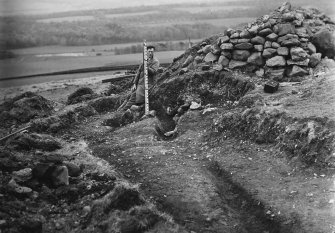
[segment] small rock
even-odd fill
[[[314,67],[315,67],[320,63],[321,59],[321,53],[315,53],[310,56],[309,66]]]
[[[233,53],[233,59],[235,60],[242,61],[246,61],[250,55],[250,52],[247,50],[234,50]]]
[[[260,33],[258,33],[259,35],[264,37],[269,35],[269,34],[273,33],[271,29],[270,28],[266,28],[264,29],[258,32]]]
[[[286,65],[286,61],[284,57],[282,56],[276,56],[272,58],[270,58],[270,59],[266,61],[266,65],[269,67],[273,67],[284,66]]]
[[[274,56],[275,56],[275,55],[277,51],[277,49],[271,48],[267,48],[265,49],[264,50],[262,56],[265,58],[270,58]]]
[[[86,214],[90,213],[91,211],[91,207],[89,206],[84,206],[83,208],[83,212]]]
[[[296,65],[295,64],[292,68],[291,73],[290,71],[288,75],[291,77],[301,76],[308,75],[309,73],[308,71]]]
[[[277,48],[277,54],[282,56],[286,56],[289,55],[289,49],[286,47],[281,47]]]
[[[197,103],[193,101],[192,100],[190,107],[191,110],[196,110],[201,108],[201,103]]]
[[[262,52],[263,50],[263,45],[254,45],[254,49],[259,52]]]
[[[305,60],[308,56],[307,52],[303,49],[300,47],[292,47],[290,50],[291,57],[293,61],[300,61]]]
[[[257,36],[253,38],[251,40],[252,45],[253,44],[259,44],[263,45],[265,43],[265,39],[264,38],[260,36]]]
[[[254,73],[259,77],[263,77],[265,72],[263,68],[261,68]]]
[[[220,47],[222,50],[233,50],[234,47],[232,43],[222,43]]]
[[[241,68],[247,65],[247,62],[239,61],[235,60],[231,60],[229,63],[229,66],[228,66],[230,69]]]
[[[24,168],[26,169],[22,169],[18,171],[14,171],[12,174],[14,179],[15,179],[15,181],[19,182],[23,182],[27,181],[32,178],[32,169],[30,168]]]
[[[216,55],[211,52],[207,53],[207,54],[204,59],[205,62],[213,62],[218,60],[219,56]]]
[[[264,45],[264,48],[271,48],[272,46],[272,45],[271,41],[266,41]]]

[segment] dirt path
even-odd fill
[[[231,138],[208,138],[208,133],[212,120],[216,116],[216,112],[203,115],[201,111],[189,112],[183,116],[180,135],[173,141],[158,141],[153,131],[154,119],[147,119],[113,131],[109,127],[101,126],[102,118],[84,126],[80,126],[79,132],[84,133],[76,137],[84,137],[95,155],[105,159],[114,166],[132,182],[139,183],[141,188],[158,206],[162,210],[172,215],[177,222],[192,232],[332,232],[335,228],[332,222],[335,218],[334,195],[334,176],[332,171],[320,172],[310,169],[297,169],[294,164],[289,165],[287,161],[273,145],[260,145],[247,141]]]

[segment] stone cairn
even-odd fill
[[[304,9],[302,8],[292,9],[291,4],[286,2],[276,10],[258,19],[254,23],[250,23],[244,29],[229,29],[223,34],[219,36],[215,43],[209,44],[202,42],[201,49],[197,51],[197,56],[185,60],[188,64],[192,60],[199,65],[204,62],[214,64],[213,68],[220,71],[224,68],[235,69],[239,69],[251,72],[255,72],[257,76],[270,78],[277,81],[282,81],[286,77],[290,78],[309,74],[312,68],[316,66],[320,61],[322,57],[327,56],[332,59],[335,54],[335,48],[334,37],[332,33],[334,30],[334,22],[324,14],[315,9]]]

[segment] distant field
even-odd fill
[[[228,11],[235,10],[248,9],[251,7],[249,6],[245,6],[238,5],[234,6],[204,6],[186,7],[179,7],[174,9],[176,9],[192,13],[198,13],[206,11],[213,11],[213,12],[217,11],[221,11],[225,10]]]
[[[153,11],[149,11],[139,12],[126,13],[118,14],[109,14],[105,15],[105,17],[110,18],[111,18],[128,17],[145,15],[150,14],[157,14],[161,12],[157,10]]]
[[[46,57],[40,58],[33,56],[28,55],[13,59],[0,60],[0,78],[11,77],[44,73],[54,72],[75,69],[103,66],[111,66],[128,65],[139,64],[142,60],[142,53],[137,54],[115,55],[92,56],[80,57]],[[185,51],[170,51],[168,52],[156,52],[157,57],[161,63],[171,63],[173,58],[178,56]]]
[[[52,22],[56,22],[73,21],[82,21],[93,20],[96,18],[93,16],[86,15],[88,16],[73,16],[57,18],[50,18],[37,20],[37,22],[48,23]]]
[[[217,26],[225,26],[229,27],[237,25],[243,23],[247,23],[251,22],[255,20],[255,18],[247,17],[242,17],[238,18],[229,18],[215,19],[195,20],[181,21],[177,19],[175,20],[172,19],[167,22],[159,22],[155,23],[155,22],[148,24],[147,23],[144,25],[151,26],[168,26],[178,24],[187,24],[189,25],[203,23],[211,24]]]

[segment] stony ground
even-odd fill
[[[2,186],[2,213],[1,226],[4,232],[14,232],[19,229],[31,230],[23,220],[32,222],[30,216],[41,217],[34,222],[43,223],[43,232],[78,232],[83,231],[94,232],[94,228],[86,227],[99,223],[99,218],[88,215],[95,204],[94,200],[104,200],[106,193],[110,192],[121,179],[137,185],[146,202],[145,208],[153,204],[157,209],[149,213],[167,213],[175,220],[174,224],[166,217],[159,221],[154,221],[155,226],[141,229],[156,232],[331,232],[335,230],[334,222],[335,214],[335,177],[333,168],[307,166],[298,159],[291,159],[274,143],[266,143],[258,144],[246,137],[219,132],[215,132],[214,122],[219,116],[233,111],[239,106],[228,104],[213,105],[197,110],[189,110],[180,118],[177,137],[172,140],[163,140],[155,133],[154,126],[157,122],[157,118],[149,118],[118,128],[103,126],[103,122],[111,116],[110,112],[101,113],[87,118],[69,128],[52,135],[62,141],[62,149],[55,151],[59,154],[76,155],[69,160],[77,164],[87,165],[79,178],[70,179],[70,187],[78,189],[83,183],[88,187],[95,187],[92,191],[87,190],[81,195],[69,200],[71,189],[44,190],[37,192],[38,197],[7,196],[6,186]],[[335,72],[332,65],[328,65],[300,83],[281,83],[279,91],[274,94],[264,94],[261,85],[249,94],[262,94],[267,105],[285,110],[289,116],[308,119],[313,116],[327,117],[333,121]],[[107,85],[103,86],[98,82],[88,85],[87,81],[67,89],[42,89],[37,93],[53,101],[62,109],[66,101],[66,96],[71,94],[77,87],[88,86],[97,92],[106,90]],[[31,151],[16,154],[41,157],[42,152]],[[6,185],[12,173],[2,172],[2,183]],[[128,232],[121,220],[120,227],[110,226],[105,229],[123,229],[122,232]],[[130,214],[137,211],[133,209],[117,215],[118,219],[125,213]],[[117,219],[114,212],[107,219]],[[11,224],[17,224],[24,228],[16,228]],[[59,201],[53,202],[49,199],[55,198]],[[39,204],[34,204],[39,200],[44,200]],[[127,226],[132,223],[125,221]],[[61,196],[65,193],[68,197]]]

